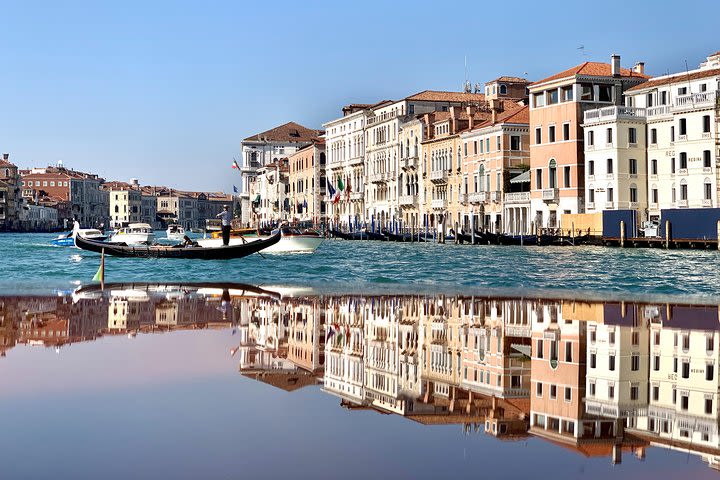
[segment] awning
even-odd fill
[[[261,199],[261,197],[259,193],[253,201],[253,203],[259,203]]]
[[[510,179],[510,183],[518,184],[519,183],[529,183],[530,181],[530,171],[528,170],[523,173],[515,177]]]

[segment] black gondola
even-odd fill
[[[282,234],[278,233],[269,238],[262,240],[257,240],[237,245],[214,247],[184,246],[142,245],[127,245],[123,243],[111,243],[99,242],[85,239],[80,236],[76,237],[76,247],[98,253],[104,252],[109,255],[123,257],[154,258],[169,258],[215,260],[241,258],[260,251],[280,241]]]

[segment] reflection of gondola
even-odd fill
[[[96,293],[100,294],[104,291],[110,292],[115,291],[139,291],[156,292],[177,291],[181,290],[185,292],[200,291],[207,293],[217,292],[218,295],[242,296],[265,296],[280,300],[281,296],[279,293],[248,284],[228,282],[204,282],[170,283],[126,282],[118,282],[116,283],[105,283],[104,288],[98,284],[93,284],[83,285],[74,291],[74,295],[81,296],[90,296],[94,299]]]
[[[280,232],[267,239],[253,241],[245,244],[215,247],[183,246],[141,245],[134,245],[130,246],[123,244],[98,242],[85,239],[81,237],[76,238],[76,246],[82,249],[99,253],[104,252],[109,255],[124,257],[161,258],[201,259],[205,260],[228,259],[241,258],[257,252],[275,244],[281,240]]]

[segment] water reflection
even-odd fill
[[[58,348],[108,335],[137,335],[178,330],[232,328],[237,341],[231,352],[242,375],[289,392],[317,384],[348,410],[368,409],[401,416],[424,425],[457,424],[467,433],[482,432],[507,441],[535,436],[589,456],[607,457],[612,463],[620,463],[624,453],[643,459],[649,445],[692,453],[717,470],[720,463],[718,352],[720,316],[719,306],[529,298],[500,298],[460,296],[304,295],[282,296],[275,292],[242,285],[175,285],[113,284],[104,291],[85,287],[69,295],[0,297],[0,354],[5,357],[16,344]]]

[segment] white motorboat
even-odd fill
[[[175,224],[169,224],[166,232],[166,236],[168,240],[182,241],[186,234],[185,230],[182,226]]]
[[[125,227],[118,229],[116,233],[110,238],[110,242],[117,243],[124,243],[127,245],[151,245],[155,243],[156,237],[152,228],[149,224],[143,223],[133,223]]]
[[[52,244],[58,246],[75,246],[75,237],[79,235],[85,238],[97,241],[104,241],[107,237],[104,233],[97,229],[79,229],[67,234],[62,234],[51,241]]]
[[[315,232],[302,232],[296,229],[284,226],[281,230],[282,236],[279,242],[263,250],[262,253],[289,253],[293,252],[302,253],[313,253],[325,239]],[[229,245],[237,245],[263,239],[269,238],[269,236],[231,236]],[[218,247],[222,245],[222,238],[198,239],[198,245],[205,247]],[[271,234],[275,234],[278,230],[274,230]]]

